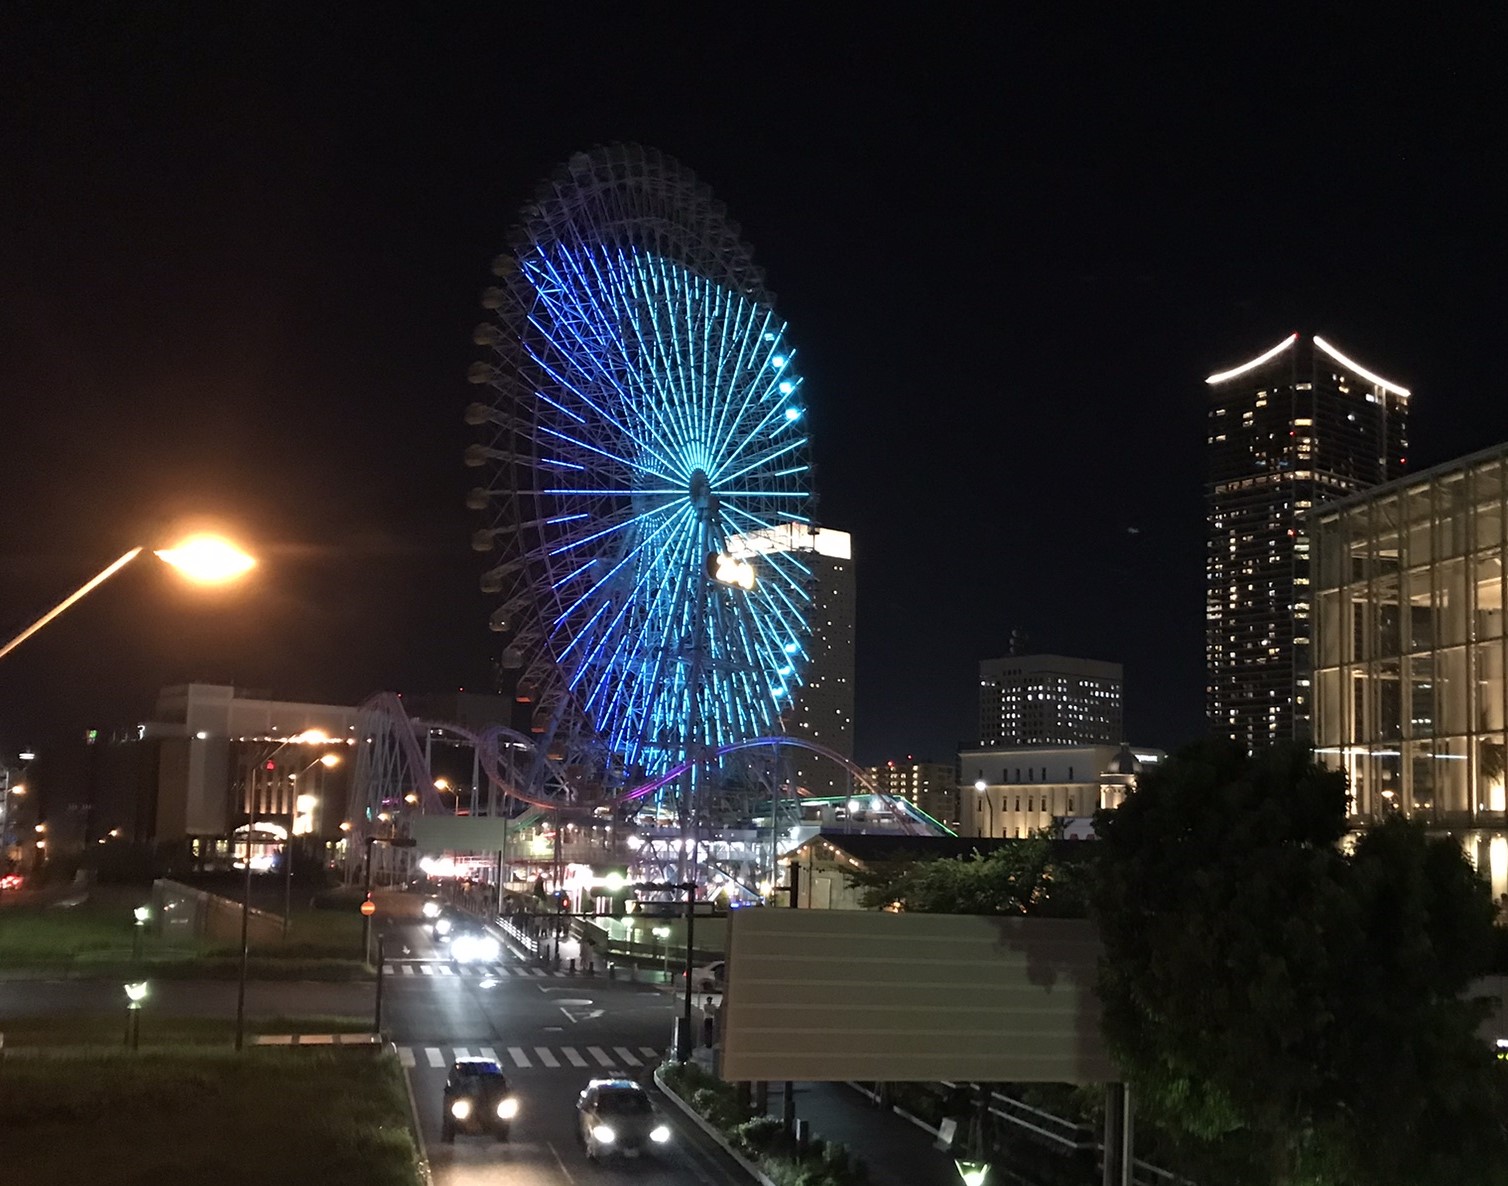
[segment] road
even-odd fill
[[[412,1084],[437,1186],[573,1186],[635,1182],[671,1186],[748,1186],[748,1177],[666,1101],[663,1110],[674,1135],[667,1149],[652,1161],[599,1165],[588,1164],[575,1139],[575,1098],[591,1077],[631,1077],[650,1083],[650,1072],[670,1042],[674,1002],[663,990],[643,984],[541,972],[507,957],[496,967],[457,974],[420,925],[392,922],[383,933],[390,963],[384,981],[384,1027],[393,1039]],[[463,1056],[496,1057],[507,1073],[522,1106],[509,1143],[463,1134],[450,1146],[440,1139],[442,1088],[450,1061]]]

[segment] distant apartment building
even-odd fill
[[[956,769],[952,763],[919,762],[909,756],[903,759],[892,760],[867,768],[867,773],[880,792],[906,800],[955,832],[959,829],[959,790]]]
[[[1313,706],[1311,664],[1312,595],[1309,540],[1301,525],[1304,513],[1317,505],[1387,481],[1400,474],[1406,462],[1408,390],[1369,371],[1320,336],[1294,333],[1256,358],[1209,376],[1206,597],[1207,713],[1212,731],[1251,749],[1287,738],[1308,736]]]
[[[846,532],[791,523],[764,531],[729,537],[728,553],[737,557],[774,551],[797,553],[810,570],[812,599],[808,620],[810,628],[809,656],[803,684],[784,720],[785,733],[819,744],[850,760],[853,754],[856,593],[851,536]],[[845,794],[849,790],[847,774],[840,768],[805,751],[795,750],[791,758],[791,771],[798,784],[819,795]]]
[[[1015,655],[980,662],[979,737],[980,746],[1062,746],[1102,744],[1117,745],[1122,741],[1122,700],[1123,670],[1121,664],[1049,654]]]

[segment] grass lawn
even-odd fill
[[[134,935],[133,908],[151,900],[147,888],[91,887],[85,900],[69,906],[35,903],[7,905],[0,913],[0,972],[34,970],[92,976],[128,975],[141,970],[157,976],[234,978],[239,972],[239,947],[222,943],[169,944],[146,929],[141,938],[141,969],[133,966]],[[251,976],[269,979],[352,979],[365,975],[360,958],[361,918],[358,912],[294,907],[287,938],[252,946]]]
[[[124,1045],[126,1020],[124,1009],[109,1016],[24,1017],[0,1020],[0,1028],[7,1049],[46,1047],[118,1047]],[[155,1017],[146,1009],[140,1023],[139,1042],[142,1050],[172,1046],[233,1046],[234,1037],[233,1019]],[[321,1034],[370,1032],[371,1017],[327,1016],[247,1018],[246,1027],[249,1034]]]
[[[371,1052],[326,1050],[255,1050],[247,1052],[143,1050],[139,1052],[10,1059],[0,1073],[0,1131],[5,1133],[3,1180],[7,1186],[48,1186],[60,1182],[85,1182],[93,1186],[144,1186],[149,1183],[212,1182],[219,1186],[345,1186],[418,1186],[417,1153],[409,1128],[406,1096],[397,1059]]]

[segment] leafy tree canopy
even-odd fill
[[[1482,1010],[1463,996],[1491,958],[1493,910],[1485,886],[1450,839],[1429,839],[1418,826],[1396,817],[1365,832],[1348,851],[1345,775],[1323,769],[1304,748],[1278,748],[1252,758],[1213,742],[1193,748],[1147,773],[1123,806],[1096,819],[1100,841],[1092,905],[1105,947],[1101,981],[1105,1032],[1143,1111],[1180,1142],[1202,1172],[1223,1182],[1326,1186],[1464,1186],[1508,1181],[1503,1068],[1475,1032]]]
[[[892,907],[908,911],[961,914],[1027,914],[1055,917],[1083,917],[1088,907],[1083,861],[1074,861],[1066,855],[1072,849],[1087,857],[1092,844],[1055,842],[1045,833],[960,859],[938,858],[877,863],[864,869],[844,870],[849,882],[860,889],[860,904],[871,909]]]

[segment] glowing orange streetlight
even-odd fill
[[[155,555],[185,575],[187,579],[199,584],[218,584],[234,580],[255,566],[256,560],[228,541],[216,536],[202,534],[189,537],[176,547],[155,551]],[[124,554],[1,647],[1,659],[65,611],[138,557],[145,549],[136,547]]]

